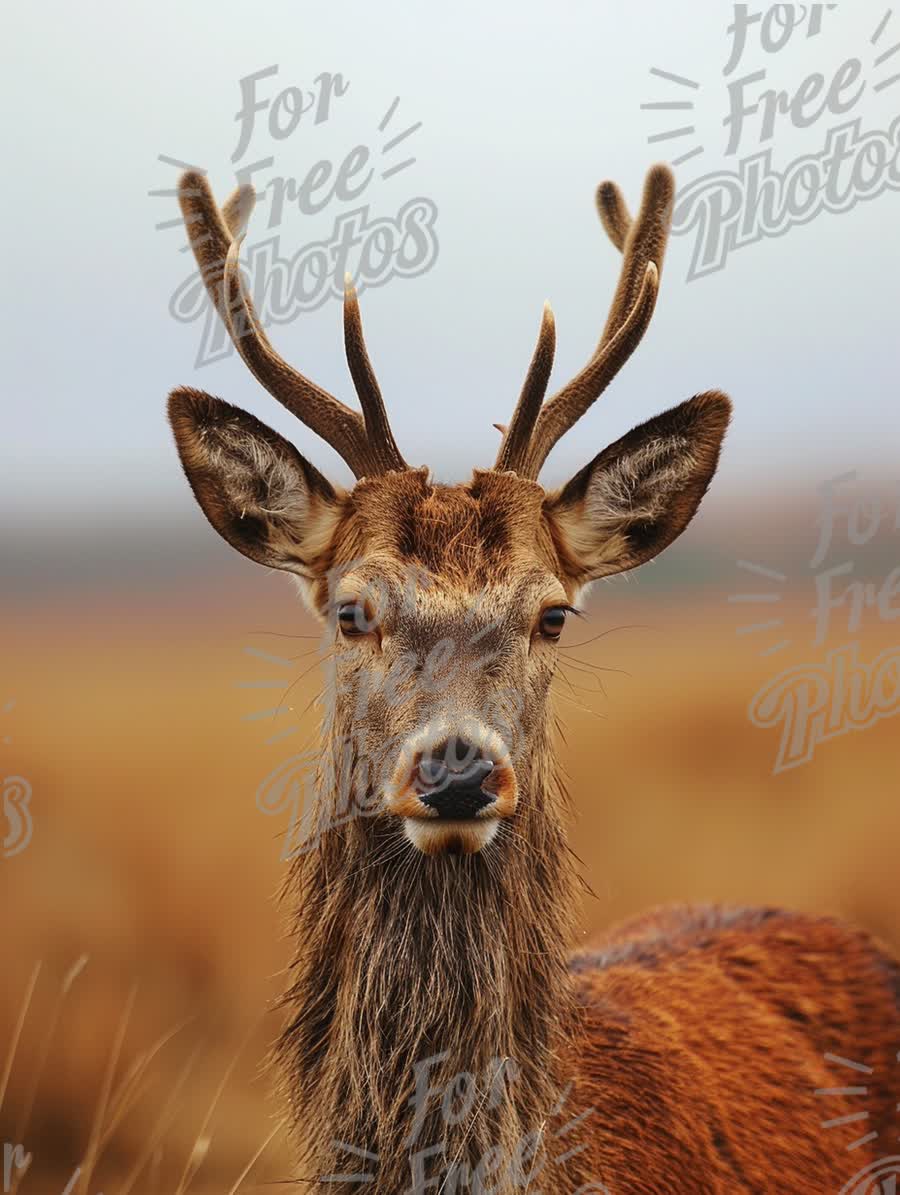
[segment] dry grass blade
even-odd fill
[[[168,1043],[189,1024],[196,1018],[188,1017],[164,1034],[147,1050],[138,1056],[121,1083],[113,1099],[113,1105],[108,1124],[101,1141],[101,1152],[124,1117],[134,1105],[140,1090],[139,1086],[140,1080],[153,1060]]]
[[[191,1054],[175,1081],[167,1101],[153,1129],[148,1138],[144,1149],[139,1155],[134,1166],[117,1195],[128,1195],[149,1159],[158,1157],[158,1147],[170,1124],[172,1113],[179,1095],[192,1069],[201,1049],[199,1044]],[[159,1161],[156,1165],[158,1175]]]
[[[251,1159],[238,1178],[234,1185],[229,1190],[228,1195],[235,1195],[250,1172],[265,1150],[275,1137],[284,1127],[283,1123],[279,1123],[256,1151]]]
[[[109,1103],[114,1076],[137,995],[137,984],[133,984],[131,988],[118,1026],[104,1077],[91,1131],[90,1138],[84,1160],[79,1187],[81,1195],[87,1195],[90,1183],[100,1152],[103,1125]]]
[[[16,1130],[16,1142],[22,1142],[27,1132],[42,1076],[45,1070],[50,1048],[56,1032],[65,1001],[72,986],[87,964],[88,956],[84,953],[76,961],[63,978],[52,1012],[49,1026],[42,1043],[36,1064],[32,1071],[31,1081],[26,1093]],[[24,1172],[20,1171],[14,1176],[10,1189],[10,1195],[14,1195]]]
[[[198,1146],[205,1141],[208,1149],[208,1139],[207,1130],[218,1104],[240,1056],[255,1032],[257,1025],[255,1023],[231,1059],[221,1079],[195,1140],[195,1146],[188,1159],[174,1195],[184,1195],[201,1165],[206,1153],[206,1147],[202,1151],[202,1156],[196,1160]]]
[[[0,1087],[0,1111],[2,1109],[21,1035],[42,965],[40,961],[34,966],[28,982],[13,1033]]]

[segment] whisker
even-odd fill
[[[632,678],[633,674],[628,671],[628,670],[599,665],[599,664],[576,657],[569,658],[565,662],[571,666],[580,665],[589,670],[619,674]],[[560,649],[561,651],[566,649]]]
[[[312,635],[304,634],[292,635],[287,633],[283,633],[261,630],[250,630],[243,632],[248,635],[259,635],[292,639],[320,639],[321,635]]]
[[[321,650],[318,646],[301,653],[295,656],[289,657],[287,658],[294,661],[306,658],[310,655]]]
[[[551,683],[551,689],[557,698],[568,701],[579,709],[579,711],[600,720],[606,720],[603,716],[590,709],[574,698],[562,692],[553,690],[553,686]]]
[[[590,695],[599,694],[608,700],[608,696],[602,682],[598,677],[592,676],[591,678],[596,682],[595,686],[589,688],[575,683],[566,676],[564,672],[560,671],[559,675],[563,677],[573,690],[582,693]]]
[[[289,686],[281,698],[279,704],[283,705],[288,696],[297,685],[317,667],[319,661],[314,661],[314,663],[297,677]],[[310,707],[312,701],[303,712],[305,714]]]
[[[589,639],[579,643],[566,645],[560,650],[568,650],[575,649],[586,646],[615,632],[634,629],[649,630],[658,629],[646,624],[629,624],[621,626],[610,628]]]

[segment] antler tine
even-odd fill
[[[613,336],[635,301],[649,262],[653,262],[661,276],[670,227],[675,190],[674,176],[670,168],[662,163],[649,169],[645,182],[641,207],[637,219],[632,221],[622,194],[614,183],[601,184],[597,193],[597,204],[603,226],[611,240],[623,254],[622,271],[607,321],[597,349]]]
[[[536,479],[549,451],[589,408],[609,384],[632,354],[642,338],[653,314],[658,293],[658,272],[652,261],[647,267],[642,287],[625,321],[614,336],[604,345],[578,375],[541,410],[526,462],[521,471],[521,476]]]
[[[255,194],[253,188],[248,184],[244,184],[237,187],[222,205],[221,212],[229,233],[232,239],[246,226],[255,205]]]
[[[205,176],[197,171],[187,171],[181,177],[178,187],[178,198],[190,245],[208,293],[217,311],[222,315],[222,281],[225,258],[232,235],[213,197]],[[232,216],[236,205],[229,200]]]
[[[343,312],[345,352],[352,378],[363,409],[365,423],[374,461],[380,472],[407,469],[407,465],[399,451],[391,430],[381,392],[367,352],[363,334],[358,297],[350,275],[345,275],[345,288]]]
[[[631,217],[624,197],[619,187],[614,182],[607,180],[598,185],[595,199],[600,219],[609,238],[620,252],[624,251],[625,240],[631,224]]]
[[[502,428],[504,435],[494,468],[500,471],[519,471],[527,458],[531,436],[543,402],[552,368],[555,351],[555,321],[549,303],[545,303],[537,342],[517,405],[508,428]],[[500,430],[502,425],[494,424]]]
[[[520,471],[525,477],[536,478],[548,454],[564,433],[571,428],[608,386],[642,339],[654,311],[660,276],[670,225],[675,186],[671,170],[666,165],[656,165],[647,174],[640,213],[633,221],[619,189],[614,183],[603,183],[597,190],[597,205],[603,225],[614,245],[623,252],[623,261],[618,284],[603,332],[591,359],[578,375],[543,406],[537,418],[526,461]]]
[[[341,455],[357,478],[395,468],[405,468],[392,437],[384,446],[370,442],[365,418],[287,364],[272,347],[245,289],[239,265],[240,238],[236,233],[245,227],[256,200],[251,186],[238,187],[220,211],[204,175],[189,171],[181,178],[179,198],[197,262],[209,294],[242,358],[259,382],[280,402]],[[373,427],[380,426],[376,417]]]

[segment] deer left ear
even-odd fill
[[[635,568],[656,556],[678,537],[692,519],[716,469],[731,410],[729,398],[718,392],[708,392],[693,398],[639,426],[602,451],[559,492],[547,496],[545,510],[564,567],[576,585]]]
[[[331,538],[341,516],[341,503],[332,486],[291,444],[247,412],[201,391],[180,387],[169,396],[169,415],[183,469],[199,504],[211,524],[230,545],[255,562],[293,573],[308,582],[319,578]]]

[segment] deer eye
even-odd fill
[[[539,625],[540,634],[545,638],[551,640],[558,640],[565,624],[568,611],[567,607],[556,606],[547,608],[542,612]]]
[[[362,602],[352,601],[347,601],[339,604],[337,608],[337,623],[343,635],[347,637],[351,637],[369,634],[373,628],[372,620],[368,616],[365,606]]]

